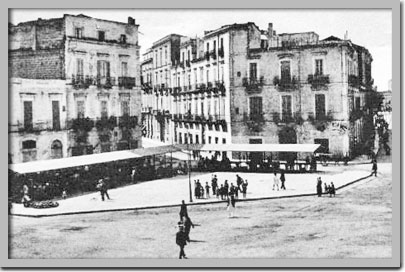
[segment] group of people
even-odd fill
[[[277,175],[277,172],[274,172],[273,183],[273,189],[274,191],[276,187],[278,189],[276,190],[283,189],[281,190],[286,190],[285,183],[286,180],[284,171],[282,171],[280,175],[280,179]],[[281,181],[281,187],[279,187],[280,183]]]
[[[195,226],[192,222],[188,214],[187,207],[184,200],[182,200],[182,202],[179,215],[180,215],[180,221],[178,222],[178,226],[179,230],[176,234],[176,244],[180,247],[179,258],[179,259],[186,258],[187,258],[184,249],[188,242],[191,242],[190,237],[190,232],[191,228]]]
[[[322,189],[322,181],[321,177],[318,177],[317,182],[317,193],[318,197],[321,197],[323,193],[325,194],[329,194],[330,197],[335,197],[336,193],[336,190],[333,182],[332,181],[330,185],[326,185],[328,184],[324,183],[324,192]]]
[[[199,180],[194,180],[194,194],[196,199],[210,198],[211,189],[212,187],[212,195],[219,199],[224,200],[228,200],[230,196],[234,196],[237,200],[239,197],[239,192],[243,194],[243,198],[246,198],[248,184],[248,180],[244,180],[238,175],[236,175],[236,187],[233,183],[229,184],[228,180],[224,180],[224,184],[218,185],[218,179],[216,175],[213,175],[211,179],[211,185],[210,187],[207,181],[204,187]]]

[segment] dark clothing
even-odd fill
[[[331,198],[332,195],[335,196],[335,190],[336,192],[334,185],[331,185],[329,188],[329,193]]]
[[[178,231],[176,235],[176,244],[180,247],[179,258],[180,259],[182,259],[182,257],[186,257],[184,250],[185,245],[187,244],[187,240],[186,233],[183,231]]]
[[[286,190],[285,185],[285,181],[286,181],[284,173],[281,173],[280,179],[281,183],[281,188],[279,189],[283,189]]]
[[[318,197],[321,197],[322,195],[322,181],[318,181],[317,188],[317,193]]]
[[[183,217],[187,217],[188,215],[187,208],[186,204],[182,204],[181,207],[179,215],[180,215],[180,220],[184,219],[183,218]]]
[[[102,201],[105,201],[105,195],[109,200],[110,198],[107,191],[108,190],[102,190],[100,191],[101,195]]]
[[[247,188],[248,184],[247,183],[243,183],[242,186],[243,199],[244,198],[246,198]]]
[[[194,227],[194,225],[189,217],[186,217],[184,224],[185,229],[186,239],[189,243],[190,241],[190,240],[189,236],[191,227]]]
[[[374,174],[376,178],[377,174],[377,164],[378,163],[374,162],[372,168],[372,176]]]
[[[218,187],[217,183],[217,179],[215,176],[212,180],[211,186],[212,184],[213,195],[217,194],[216,193],[217,187]]]

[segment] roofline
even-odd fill
[[[223,32],[227,32],[231,30],[236,28],[247,27],[250,25],[251,25],[255,26],[260,32],[260,28],[253,22],[246,22],[248,23],[241,24],[237,24],[237,23],[230,25],[225,25],[220,27],[220,28],[210,31],[205,36],[204,34],[203,39],[206,38],[223,33]]]
[[[128,26],[129,24],[130,26],[130,24],[122,22],[110,20],[97,18],[93,17],[83,14],[80,15],[85,15],[83,16],[90,18],[88,19],[93,19],[98,21],[102,21],[106,22],[119,24]],[[79,17],[79,18],[82,16],[78,15],[68,14],[64,14],[63,18],[71,16],[69,17]],[[139,27],[139,24],[134,24],[136,25],[131,25],[133,26]]]
[[[172,34],[167,35],[162,38],[158,40],[153,43],[151,49],[160,44],[171,39],[173,37],[177,37],[181,38],[182,37],[187,37],[179,34],[172,33]]]

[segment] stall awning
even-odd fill
[[[291,152],[308,153],[312,153],[316,151],[320,144],[220,144],[216,145],[210,144],[180,144],[175,146],[181,150],[204,151],[228,151],[251,152]]]
[[[86,165],[105,163],[115,161],[137,158],[148,156],[157,155],[166,153],[179,151],[179,149],[171,145],[163,146],[147,148],[143,148],[131,150],[115,151],[96,154],[77,156],[58,159],[35,161],[23,163],[13,164],[9,164],[9,169],[20,174],[54,170],[66,168],[78,167]]]

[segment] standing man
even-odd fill
[[[189,243],[190,241],[190,240],[189,236],[191,227],[195,228],[194,227],[194,225],[191,220],[190,217],[186,216],[185,219],[184,225],[186,237],[186,239]]]
[[[184,251],[184,247],[185,247],[187,243],[187,239],[186,234],[182,225],[179,225],[179,230],[176,234],[176,244],[180,247],[179,258],[179,259],[186,258],[187,258]]]
[[[209,193],[210,186],[209,186],[207,181],[205,186],[206,192],[206,198],[210,198],[210,191]]]
[[[318,197],[321,197],[322,195],[322,182],[321,177],[318,177],[317,188],[317,193]]]
[[[375,177],[377,177],[377,161],[378,160],[374,159],[372,168],[372,172],[371,177],[374,173]]]
[[[240,185],[241,186],[243,182],[243,179],[238,175],[236,175],[236,179],[237,185],[239,190],[241,191]]]
[[[213,195],[217,194],[216,193],[217,187],[218,189],[217,179],[216,175],[213,175],[211,186],[212,186]]]
[[[224,187],[223,191],[224,189],[224,194],[227,199],[228,199],[229,193],[229,185],[227,180],[226,179],[224,183]]]
[[[188,214],[187,207],[184,200],[182,200],[182,202],[179,215],[180,215],[180,221],[183,221],[183,217],[188,217]]]
[[[274,190],[276,186],[278,191],[279,189],[279,179],[276,172],[274,172],[273,185],[273,190]]]

